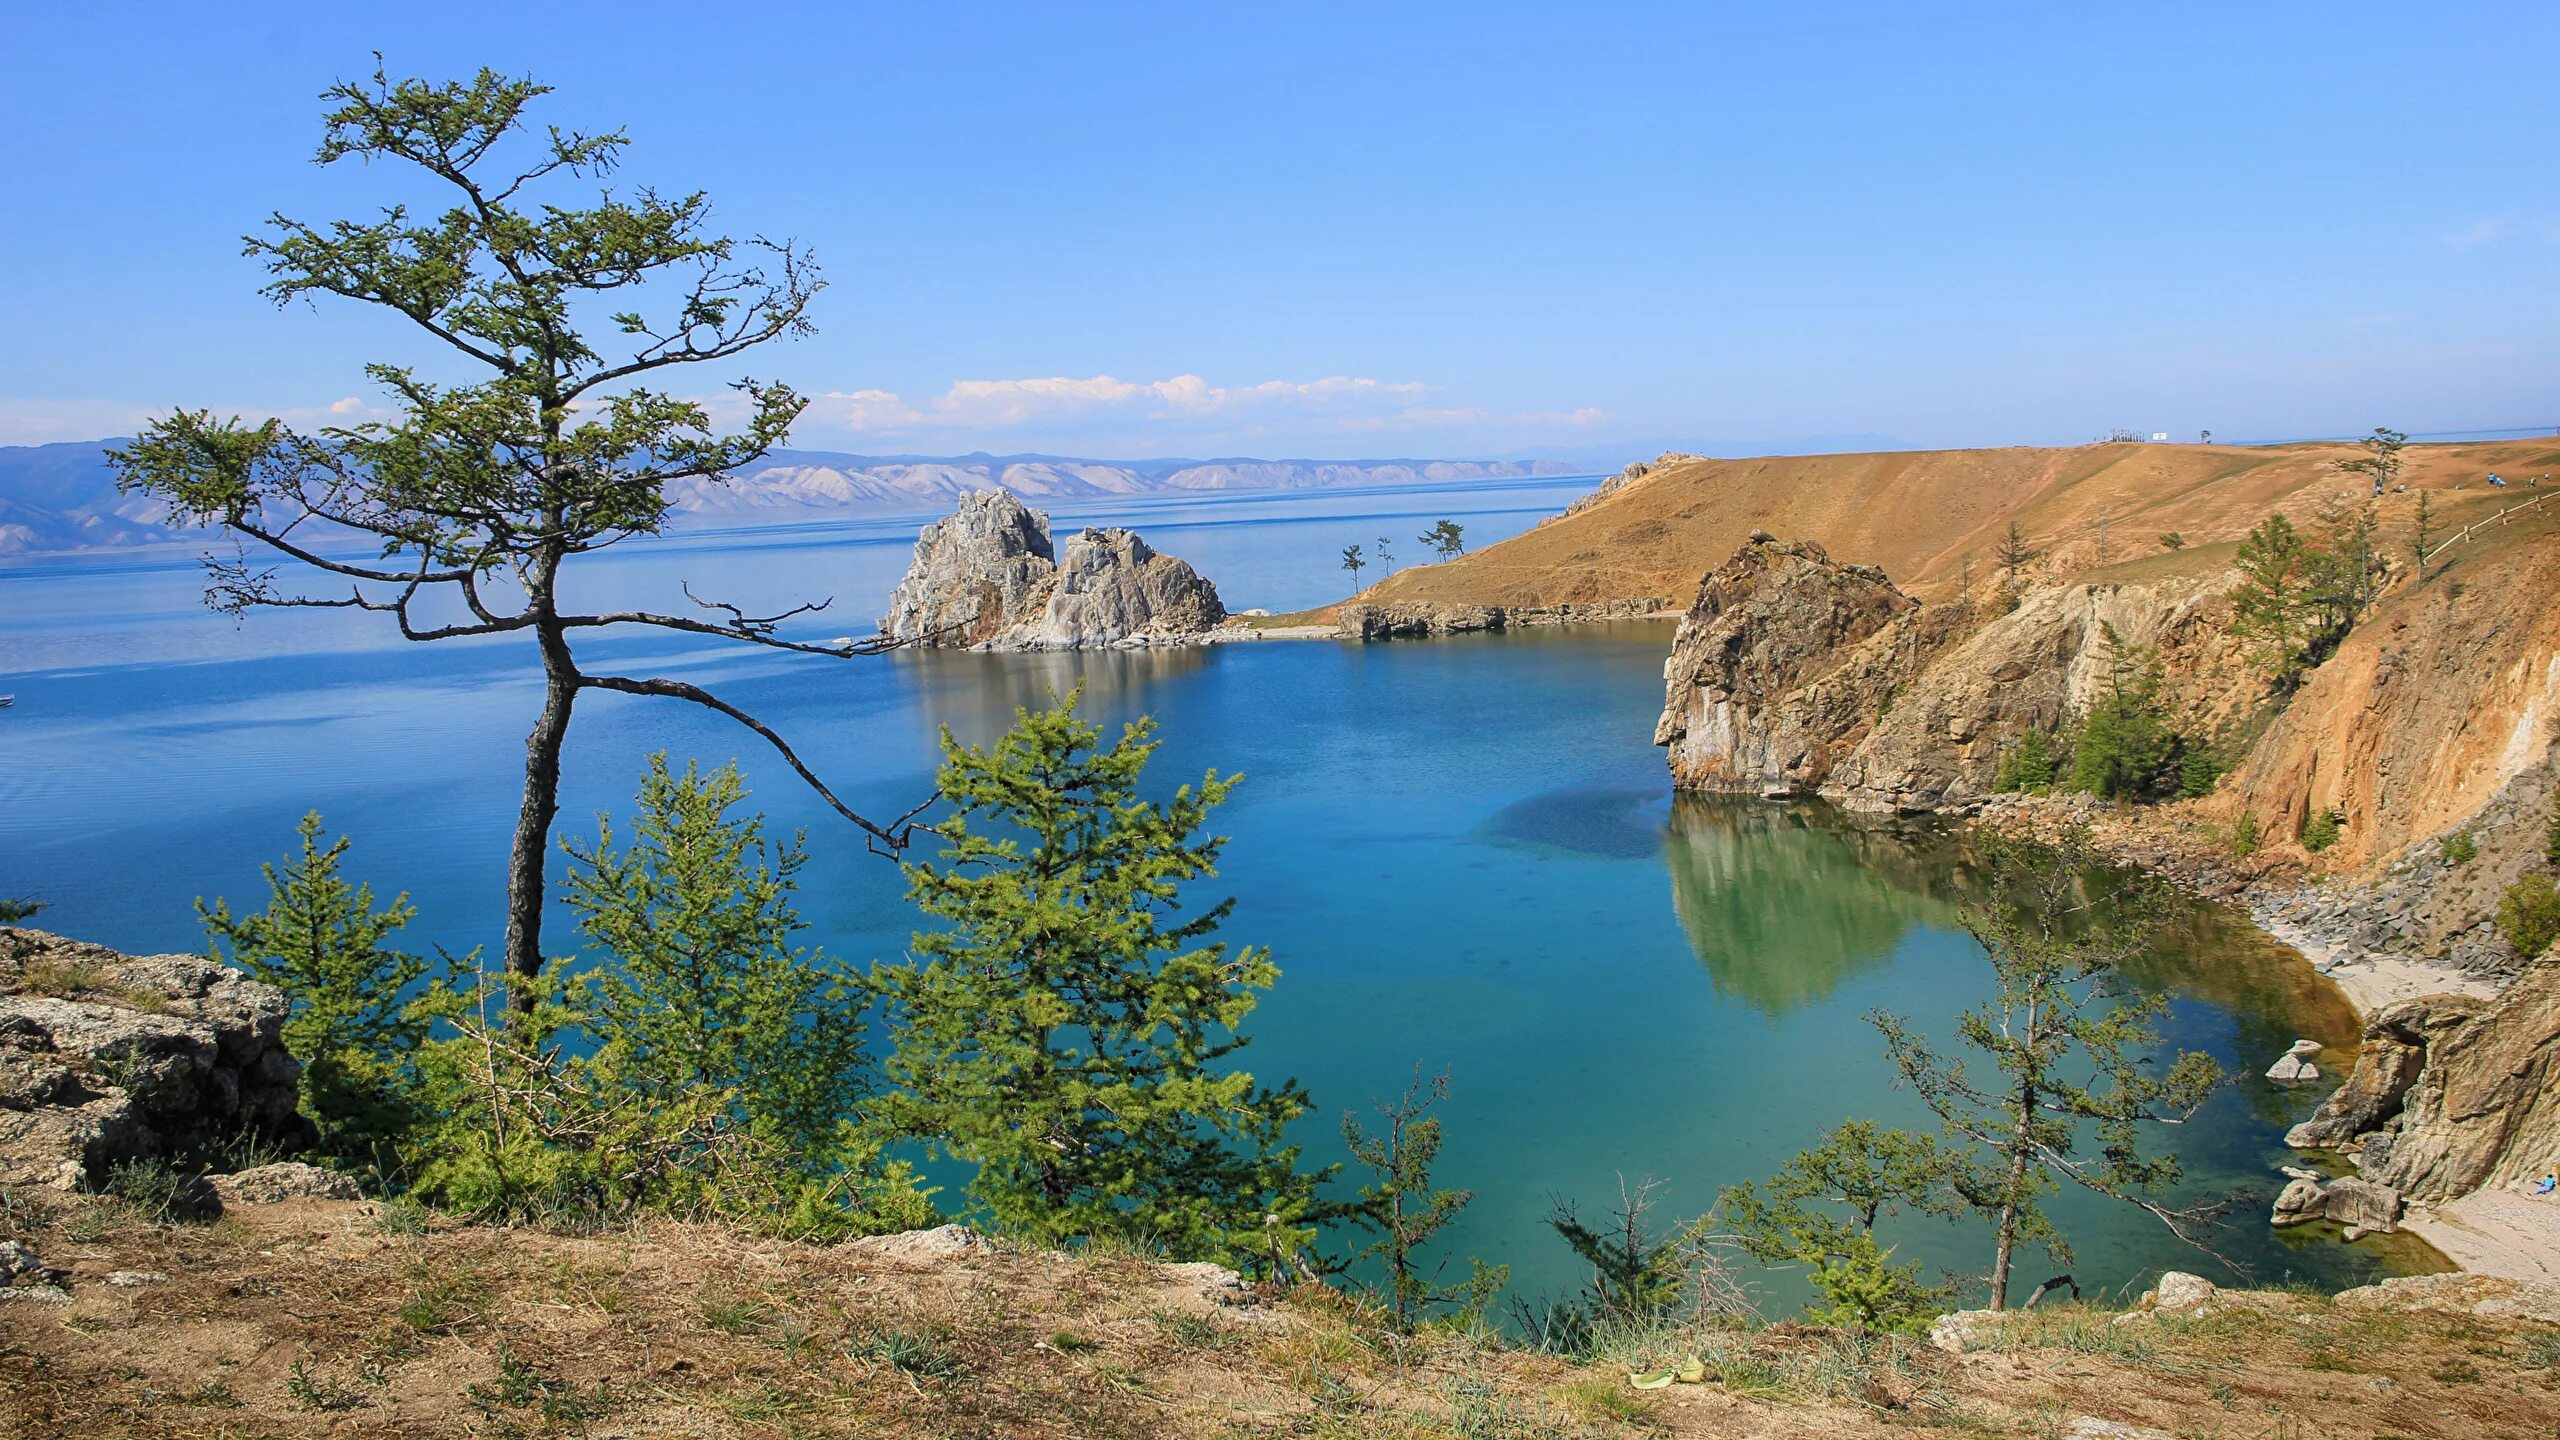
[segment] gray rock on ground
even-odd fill
[[[281,1162],[232,1173],[208,1177],[212,1188],[225,1206],[272,1204],[300,1199],[353,1200],[363,1198],[359,1185],[346,1175],[298,1162]]]
[[[849,1242],[850,1248],[881,1258],[905,1264],[932,1265],[974,1254],[986,1248],[988,1242],[968,1227],[956,1223],[937,1227],[888,1235],[867,1237]]]
[[[2151,1297],[2157,1310],[2174,1312],[2191,1311],[2212,1303],[2219,1294],[2217,1287],[2202,1277],[2186,1272],[2169,1271],[2163,1274]]]
[[[98,1184],[115,1163],[212,1145],[246,1133],[293,1145],[311,1133],[297,1109],[299,1068],[280,1040],[289,1009],[282,993],[212,961],[179,955],[135,957],[30,929],[0,928],[0,1182],[72,1189]]]

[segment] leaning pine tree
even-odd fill
[[[940,785],[955,812],[936,827],[948,842],[938,861],[906,864],[912,902],[947,928],[917,934],[912,959],[877,972],[889,999],[894,1046],[885,1069],[904,1094],[903,1126],[978,1167],[968,1189],[976,1208],[1000,1228],[1050,1242],[1110,1236],[1168,1255],[1280,1267],[1309,1240],[1317,1176],[1300,1173],[1281,1132],[1309,1106],[1294,1081],[1272,1089],[1224,1063],[1246,1043],[1238,1028],[1279,974],[1267,950],[1211,940],[1233,901],[1183,916],[1182,886],[1210,876],[1223,839],[1199,832],[1237,780],[1211,773],[1162,802],[1142,798],[1138,786],[1154,746],[1151,721],[1133,723],[1107,748],[1070,699],[1055,710],[1018,712],[1017,727],[984,750],[946,738]]]
[[[831,657],[871,652],[883,642],[823,646],[786,639],[779,627],[825,601],[760,614],[691,596],[700,614],[575,610],[565,602],[566,574],[587,556],[663,527],[674,485],[722,481],[781,443],[806,402],[786,385],[739,379],[743,428],[722,434],[699,399],[650,388],[651,380],[810,329],[805,313],[820,284],[809,253],[787,242],[737,241],[709,232],[707,196],[605,191],[584,209],[547,198],[563,177],[598,178],[614,170],[627,136],[525,128],[524,111],[547,87],[482,71],[468,84],[373,78],[332,87],[317,161],[397,162],[434,196],[420,212],[394,205],[374,219],[313,225],[277,215],[246,247],[273,277],[262,293],[280,305],[325,294],[380,308],[416,327],[436,360],[479,378],[440,384],[407,364],[366,367],[388,398],[391,419],[300,433],[274,418],[252,423],[184,410],[146,425],[133,443],[109,453],[126,491],[159,498],[178,523],[222,528],[238,543],[232,558],[209,557],[208,604],[234,614],[256,607],[340,607],[385,613],[414,642],[504,634],[529,638],[543,668],[544,698],[529,736],[509,873],[504,968],[521,983],[540,973],[545,866],[571,712],[581,694],[597,690],[682,699],[727,714],[760,736],[875,846],[896,851],[910,833],[905,819],[875,824],[840,802],[769,726],[686,680],[593,673],[573,655],[572,638],[620,627],[652,627]]]
[[[1989,1075],[1970,1070],[1962,1054],[1940,1053],[1901,1016],[1872,1013],[1902,1080],[1938,1115],[1966,1162],[1948,1171],[1965,1206],[1991,1221],[1995,1238],[1989,1307],[2004,1310],[2016,1253],[2032,1244],[2068,1263],[2070,1251],[2043,1211],[2042,1200],[2063,1182],[2134,1204],[2197,1246],[2220,1206],[2175,1208],[2158,1197],[2182,1175],[2175,1154],[2143,1155],[2144,1130],[2184,1122],[2224,1083],[2218,1063],[2201,1052],[2181,1052],[2157,1064],[2165,996],[2131,990],[2121,968],[2145,952],[2161,921],[2159,889],[2139,877],[2111,885],[2090,879],[2098,860],[2084,826],[2053,847],[2007,836],[1989,840],[1987,897],[1966,911],[1965,926],[1985,950],[1996,986],[1992,999],[1959,1017],[1965,1048],[1990,1062]]]

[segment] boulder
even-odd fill
[[[2217,1287],[2202,1277],[2185,1272],[2168,1271],[2163,1274],[2152,1296],[2155,1308],[2162,1311],[2179,1312],[2196,1310],[2213,1302],[2219,1293]]]
[[[2326,1218],[2367,1233],[2388,1233],[2396,1230],[2403,1203],[2401,1193],[2394,1188],[2358,1176],[2345,1176],[2330,1182],[2323,1195],[2323,1213]]]
[[[2325,1213],[2325,1192],[2323,1184],[2316,1178],[2297,1176],[2290,1180],[2274,1202],[2271,1224],[2280,1227],[2303,1223],[2323,1218]]]
[[[363,1197],[357,1182],[348,1176],[300,1162],[280,1162],[228,1174],[209,1176],[210,1185],[225,1206],[274,1204],[301,1199],[334,1200],[355,1200]]]
[[[0,1286],[27,1286],[60,1284],[65,1277],[63,1272],[45,1266],[35,1251],[22,1243],[11,1241],[0,1241]]]
[[[2324,1049],[2319,1043],[2305,1039],[2297,1039],[2284,1056],[2278,1058],[2265,1073],[2269,1080],[2285,1083],[2297,1083],[2319,1079],[2320,1071],[2310,1060]]]
[[[310,1126],[297,1112],[299,1067],[281,1043],[289,1006],[281,992],[213,962],[185,955],[135,957],[39,931],[0,928],[0,1182],[74,1189],[97,1184],[114,1163],[204,1147],[247,1133],[291,1146],[309,1139]]]
[[[1216,628],[1228,615],[1214,586],[1183,561],[1154,551],[1138,534],[1122,528],[1088,529],[1070,538],[1061,557],[1053,546],[1048,518],[1001,489],[965,495],[955,513],[922,529],[912,563],[881,621],[882,634],[913,645],[994,650],[1068,650],[1179,642]]]
[[[1939,1316],[1931,1324],[1927,1337],[1932,1346],[1948,1353],[1961,1354],[1981,1348],[1996,1338],[2004,1321],[2001,1313],[1988,1310],[1959,1310]]]

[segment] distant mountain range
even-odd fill
[[[1051,501],[1192,491],[1295,490],[1584,474],[1592,468],[1559,460],[1459,460],[1395,459],[1332,461],[1236,458],[1111,461],[1045,455],[869,456],[813,451],[777,451],[723,484],[686,482],[671,495],[678,525],[786,521],[797,515],[845,511],[940,511],[970,490],[1001,486],[1025,498]],[[184,533],[162,525],[158,503],[120,494],[102,452],[116,440],[0,448],[0,555],[140,544],[183,538]]]

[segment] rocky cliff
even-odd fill
[[[1180,559],[1160,554],[1126,528],[1089,529],[1069,538],[1062,557],[1052,545],[1048,518],[1002,490],[967,494],[953,515],[923,528],[911,564],[880,624],[883,634],[917,645],[996,650],[1059,650],[1181,642],[1215,628],[1227,615],[1214,586]]]
[[[247,1136],[291,1143],[308,1133],[296,1110],[299,1067],[280,1042],[289,1007],[280,992],[202,958],[172,955],[133,957],[35,930],[0,928],[0,1184],[39,1184],[70,1190],[100,1183],[117,1162],[199,1152]]]
[[[2188,583],[2059,585],[2032,590],[2009,612],[1987,615],[1963,597],[1922,605],[1875,567],[1839,564],[1817,543],[1755,537],[1703,581],[1667,661],[1665,707],[1656,731],[1678,788],[1777,795],[1819,794],[1861,811],[1968,809],[1991,792],[2003,755],[2027,729],[2050,730],[2087,705],[2107,681],[2105,635],[2179,655],[2181,675],[2200,678],[2172,701],[2191,713],[2230,708],[2234,679],[2211,587]]]

